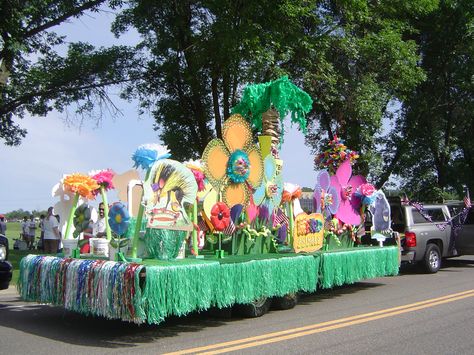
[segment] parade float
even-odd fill
[[[18,289],[23,300],[55,305],[84,314],[140,323],[159,323],[172,314],[179,316],[213,307],[221,308],[238,305],[251,317],[264,314],[272,301],[278,308],[289,308],[295,305],[297,292],[311,292],[372,278],[397,274],[399,265],[399,247],[384,245],[383,240],[391,237],[390,208],[382,191],[378,191],[360,175],[352,176],[352,166],[357,160],[357,153],[350,151],[336,136],[328,145],[328,149],[316,158],[319,169],[315,174],[312,211],[308,213],[301,208],[302,188],[295,184],[283,181],[284,162],[278,157],[282,139],[281,121],[287,116],[305,132],[306,126],[305,114],[312,108],[312,101],[307,94],[284,77],[273,82],[248,86],[244,91],[242,99],[224,123],[221,137],[210,141],[199,160],[183,162],[172,160],[172,153],[162,146],[153,144],[140,146],[132,156],[134,166],[143,176],[116,184],[120,196],[130,197],[109,205],[106,192],[114,187],[115,173],[109,169],[85,174],[71,174],[64,177],[58,187],[66,195],[68,209],[63,251],[64,255],[28,255],[21,262]],[[86,202],[99,196],[105,205],[106,231],[104,238],[90,238],[91,209]],[[360,238],[369,229],[364,220],[368,210],[372,216],[371,235],[377,239],[372,247],[359,244]],[[135,186],[139,187],[138,200],[133,202],[131,190]],[[258,144],[253,138],[258,133]]]

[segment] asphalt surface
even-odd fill
[[[301,295],[299,304],[291,310],[281,311],[272,310],[261,318],[247,319],[231,314],[231,310],[197,313],[179,318],[172,318],[159,325],[137,325],[123,322],[83,316],[60,308],[21,301],[13,286],[8,290],[0,291],[0,354],[116,354],[158,354],[190,349],[189,353],[205,352],[214,353],[265,354],[474,354],[474,256],[450,259],[437,274],[428,275],[415,268],[404,269],[399,276],[374,279],[330,290],[318,290],[315,294]],[[196,349],[207,345],[206,350]]]

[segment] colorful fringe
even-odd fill
[[[242,263],[222,264],[219,271],[219,276],[216,280],[217,284],[215,289],[216,293],[215,304],[219,307],[229,306],[235,303],[248,303],[261,297],[282,296],[286,294],[301,291],[312,292],[316,290],[320,258],[316,256],[309,255],[307,256],[287,257],[275,259],[270,259],[254,260]]]
[[[321,288],[329,288],[346,284],[352,284],[361,280],[385,276],[389,276],[397,275],[399,270],[398,255],[399,252],[398,247],[384,247],[382,248],[355,248],[347,251],[327,252],[321,254],[322,259],[320,272],[321,278],[320,282]]]
[[[302,290],[311,292],[316,290],[319,264],[319,257],[309,256],[299,256],[274,259],[251,260],[247,262],[223,264],[216,263],[202,263],[194,265],[189,264],[170,266],[147,267],[146,278],[146,286],[143,293],[145,311],[148,316],[148,323],[159,323],[170,315],[184,315],[192,311],[206,309],[212,306],[222,307],[229,306],[235,303],[248,303],[260,297],[282,296],[286,294]]]
[[[110,319],[120,319],[137,323],[142,323],[147,319],[143,311],[141,290],[139,283],[139,275],[143,266],[136,264],[129,264],[98,260],[63,259],[54,257],[28,255],[20,262],[20,277],[17,285],[19,293],[23,300],[63,306],[67,309],[87,315],[103,316]]]

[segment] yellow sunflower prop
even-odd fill
[[[260,186],[263,176],[263,163],[260,151],[257,146],[252,143],[252,133],[250,125],[241,115],[235,114],[225,121],[222,134],[223,140],[219,139],[213,139],[205,148],[202,159],[204,169],[206,177],[211,184],[217,191],[221,191],[223,200],[230,208],[235,205],[240,204],[246,207],[253,190]]]

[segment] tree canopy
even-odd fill
[[[133,80],[134,72],[129,68],[136,68],[138,64],[135,53],[131,48],[117,46],[96,49],[87,43],[69,43],[66,56],[59,55],[58,47],[65,45],[65,38],[56,34],[54,28],[68,20],[82,16],[87,12],[97,12],[106,0],[89,1],[85,0],[47,0],[37,1],[7,0],[0,3],[0,58],[1,64],[0,99],[0,139],[9,145],[18,145],[27,133],[20,125],[18,120],[27,114],[40,116],[44,116],[54,109],[64,111],[66,107],[74,105],[78,115],[87,115],[97,110],[102,110],[107,107],[114,109],[107,92],[108,87]],[[112,0],[106,3],[114,7],[119,6],[122,2]]]
[[[244,87],[250,83],[262,83],[288,75],[293,82],[310,95],[314,103],[309,115],[307,143],[315,153],[320,151],[321,145],[336,134],[352,149],[359,151],[362,157],[355,169],[370,176],[379,188],[394,176],[403,189],[412,191],[415,196],[436,199],[449,192],[459,192],[463,183],[473,187],[474,145],[469,138],[474,130],[472,112],[473,42],[473,3],[468,0],[369,1],[365,0],[233,0],[192,0],[174,1],[154,0],[90,1],[82,0],[23,2],[12,0],[0,4],[2,20],[0,25],[2,66],[10,73],[5,84],[0,84],[0,139],[11,145],[18,144],[25,135],[17,120],[26,114],[45,115],[53,109],[61,111],[72,105],[78,114],[86,116],[105,107],[114,107],[107,94],[107,87],[121,84],[123,99],[137,98],[142,111],[153,115],[159,136],[178,160],[198,157],[212,137],[221,135],[222,123],[238,103]],[[140,34],[140,41],[134,47],[116,46],[96,49],[85,42],[69,44],[66,55],[60,55],[57,49],[65,40],[51,30],[67,20],[81,16],[87,11],[100,11],[101,6],[109,6],[118,12],[111,30],[117,37],[132,27]]]

